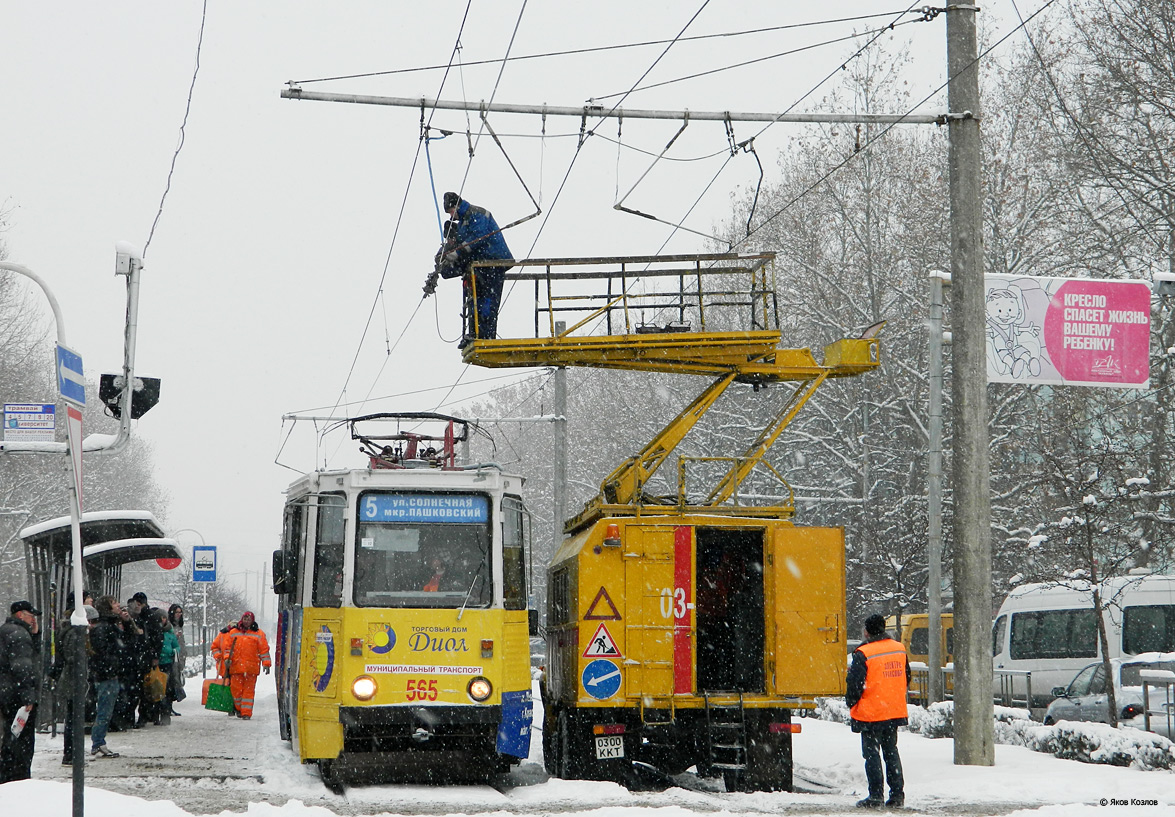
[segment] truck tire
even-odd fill
[[[573,727],[573,720],[570,712],[562,708],[558,714],[557,741],[557,761],[560,778],[569,780],[583,779],[586,772],[586,753]]]

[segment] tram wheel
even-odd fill
[[[320,774],[324,784],[330,792],[340,795],[343,794],[345,789],[342,777],[335,765],[335,761],[330,759],[320,759],[318,763]]]

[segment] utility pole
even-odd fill
[[[961,4],[947,6],[947,53],[949,109],[956,115],[949,120],[949,186],[950,190],[953,353],[952,391],[954,418],[953,475],[954,501],[954,638],[955,652],[954,719],[954,761],[956,765],[994,765],[994,736],[990,637],[991,615],[990,467],[987,426],[987,394],[981,194],[981,153],[978,60],[975,17],[979,6]]]
[[[950,281],[950,275],[937,269],[930,272],[931,298],[929,320],[929,338],[928,467],[928,612],[928,696],[930,704],[944,700],[941,609],[942,505],[942,427],[943,351],[946,340],[943,330],[943,289]]]

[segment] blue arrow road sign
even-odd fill
[[[57,376],[59,392],[64,400],[78,407],[85,407],[85,383],[83,373],[83,364],[81,356],[60,344],[56,346]]]
[[[596,659],[587,664],[582,673],[581,679],[584,690],[593,697],[602,700],[610,698],[618,692],[621,682],[621,669],[611,661],[603,659]]]

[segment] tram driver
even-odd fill
[[[433,551],[427,560],[426,568],[425,572],[430,574],[421,589],[427,592],[436,592],[441,590],[441,585],[444,578],[446,567],[446,561],[440,551]]]

